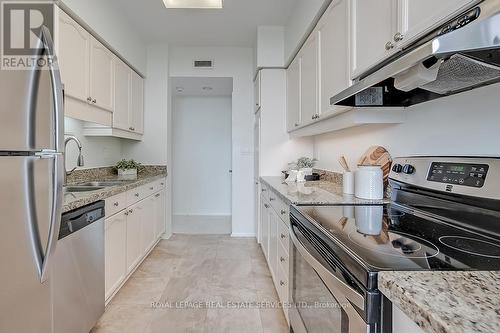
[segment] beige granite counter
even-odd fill
[[[310,181],[302,183],[285,183],[282,177],[274,177],[261,177],[261,181],[273,189],[288,203],[296,205],[340,205],[344,204],[348,205],[375,204],[380,204],[388,202],[388,200],[368,200],[356,198],[352,195],[346,195],[342,193],[342,186],[329,181]]]
[[[495,333],[500,332],[500,272],[380,272],[378,276],[379,290],[421,328],[427,333]]]
[[[63,202],[62,213],[64,213],[100,200],[106,199],[115,195],[129,190],[165,177],[167,176],[167,170],[165,166],[146,166],[144,170],[138,174],[137,180],[127,181],[120,185],[105,187],[102,189],[94,191],[82,192],[65,192]],[[95,181],[106,181],[119,180],[117,175],[112,172],[110,168],[95,168],[97,169],[78,170],[75,174],[68,177],[68,185],[77,185],[81,183]]]

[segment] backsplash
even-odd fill
[[[74,172],[67,176],[67,184],[77,184],[83,182],[101,180],[105,180],[109,178],[116,177],[117,171],[112,167],[100,167],[88,169],[76,170]],[[147,165],[138,173],[143,176],[154,175],[161,173],[167,173],[167,166],[155,165]]]
[[[318,173],[320,176],[320,180],[322,181],[326,181],[331,182],[337,185],[342,186],[343,178],[342,174],[337,172],[330,171],[322,169],[313,169],[313,173]]]

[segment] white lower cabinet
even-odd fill
[[[268,264],[280,301],[286,305],[289,301],[289,223],[289,205],[282,200],[268,187],[264,193],[273,201],[267,201],[265,194],[261,195],[261,220],[262,236],[261,245],[267,260]],[[287,321],[289,321],[288,314],[288,309],[284,305],[283,310]]]
[[[105,299],[108,303],[112,297],[130,276],[155,245],[165,231],[166,204],[165,199],[164,179],[162,181],[148,184],[117,195],[106,200],[105,239]]]
[[[127,246],[126,241],[127,221],[127,217],[124,212],[121,212],[105,220],[105,299],[108,299],[124,280],[127,274],[126,252]]]

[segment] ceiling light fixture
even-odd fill
[[[163,0],[166,8],[173,9],[223,9],[223,0]]]

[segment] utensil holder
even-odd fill
[[[343,175],[343,192],[344,194],[353,195],[355,191],[354,180],[354,173],[352,172],[344,172]]]

